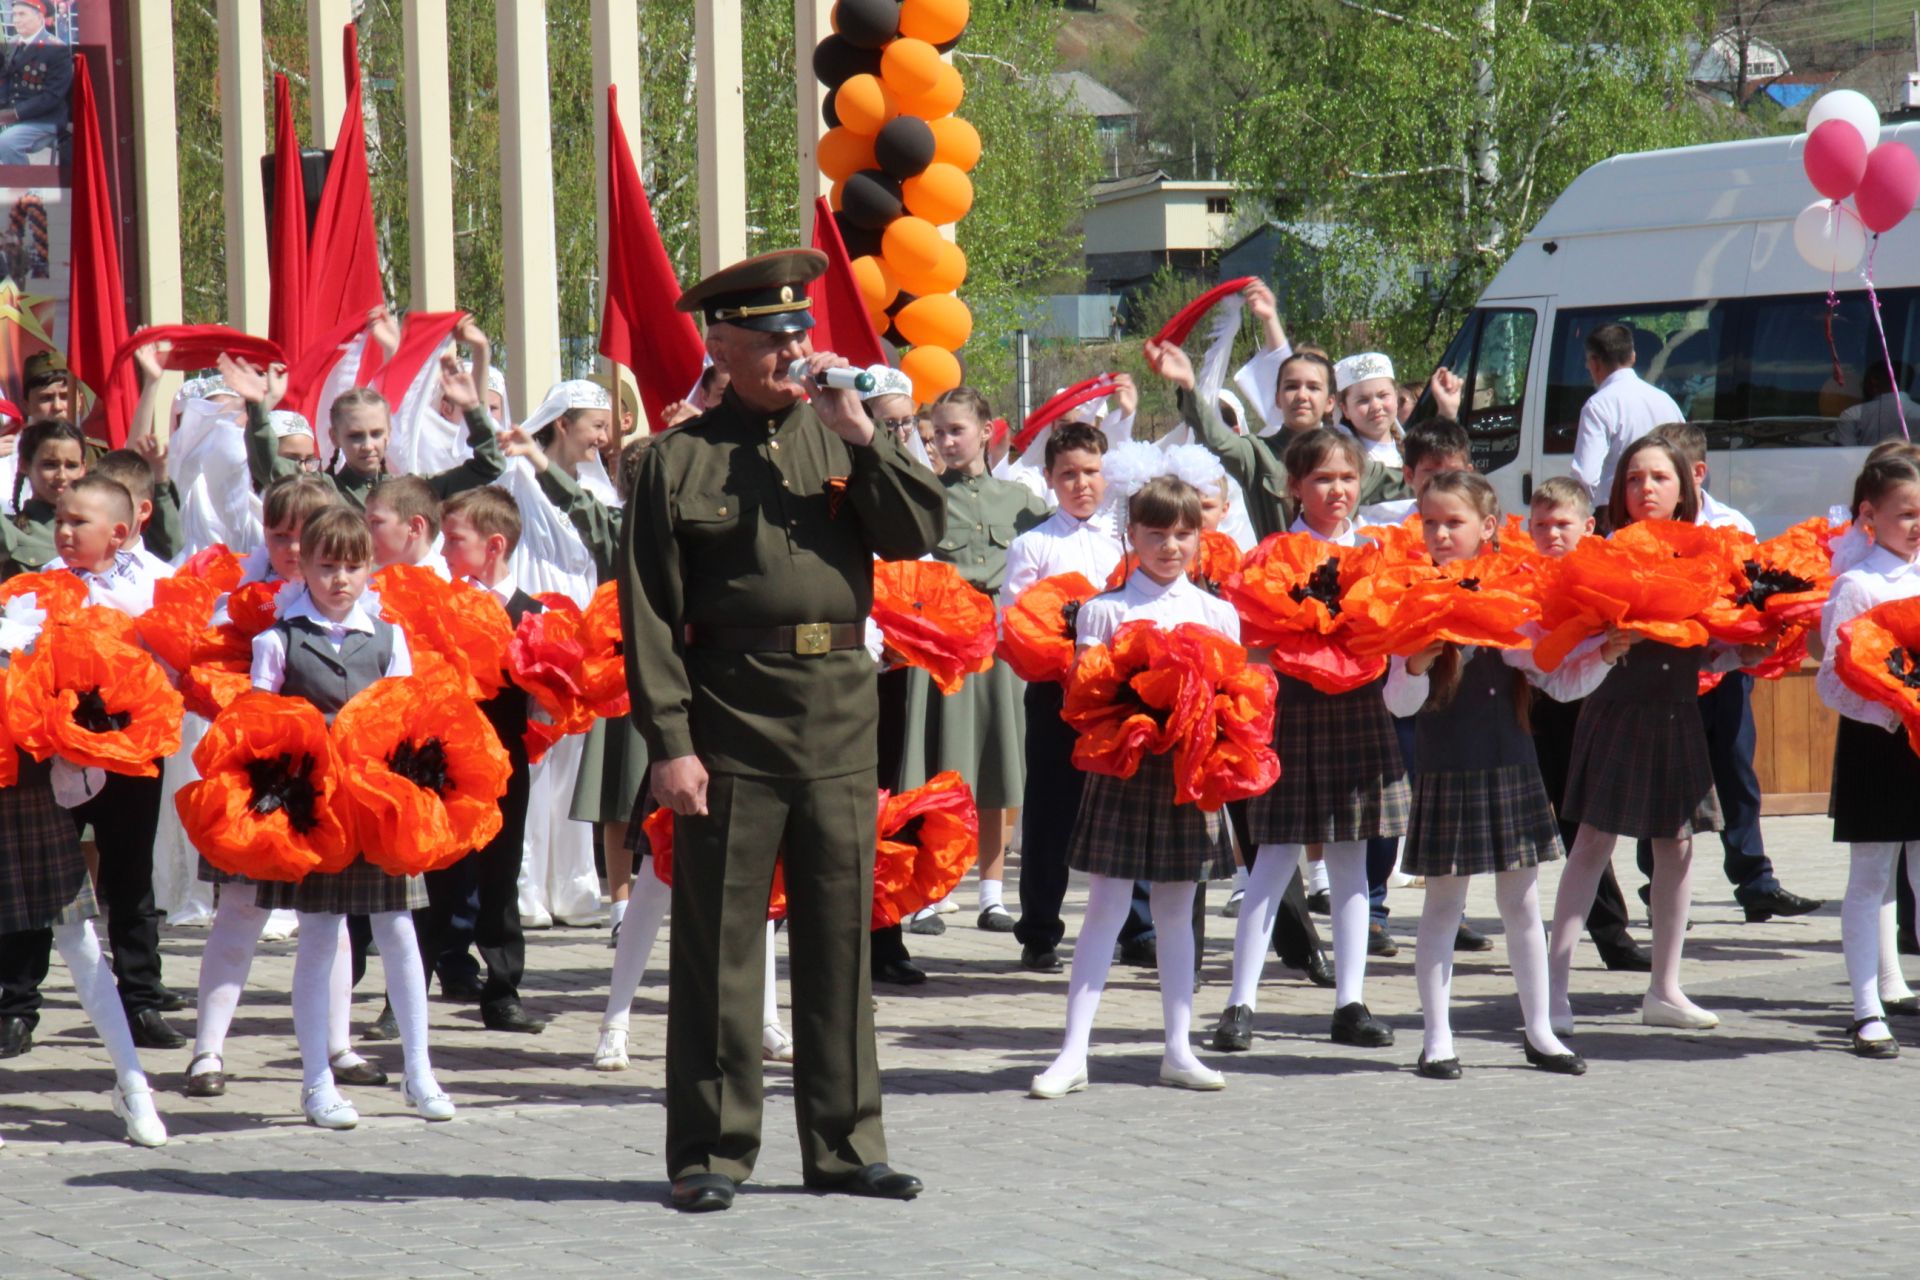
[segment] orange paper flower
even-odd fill
[[[1331,695],[1346,692],[1374,681],[1385,671],[1385,658],[1357,656],[1350,646],[1355,618],[1346,608],[1346,597],[1356,584],[1390,561],[1377,541],[1350,548],[1323,542],[1308,534],[1277,534],[1269,536],[1247,557],[1226,595],[1241,616],[1242,640],[1248,647],[1268,649],[1273,668]]]
[[[1909,598],[1881,604],[1841,625],[1836,636],[1835,671],[1846,685],[1861,696],[1896,711],[1906,728],[1910,749],[1920,753],[1920,598]]]
[[[1198,553],[1186,571],[1188,578],[1217,596],[1224,594],[1227,586],[1240,569],[1242,558],[1238,544],[1227,534],[1214,530],[1201,532]],[[1105,585],[1108,590],[1118,589],[1138,566],[1138,555],[1129,551],[1111,572]]]
[[[1490,549],[1482,555],[1443,566],[1405,565],[1378,571],[1354,586],[1348,597],[1349,608],[1366,616],[1370,624],[1353,639],[1352,647],[1361,654],[1414,655],[1436,642],[1499,648],[1523,647],[1529,640],[1516,629],[1539,616],[1540,608],[1535,592],[1539,577],[1521,560]]]
[[[1082,574],[1071,572],[1042,579],[1029,586],[1005,611],[998,654],[1021,680],[1031,683],[1050,681],[1063,683],[1072,667],[1076,645],[1074,625],[1080,606],[1099,592]]]
[[[621,615],[616,582],[610,581],[596,588],[582,617],[580,635],[585,653],[578,679],[583,697],[597,716],[604,718],[624,717],[630,713],[630,696],[625,665],[624,625]]]
[[[1543,670],[1553,670],[1578,643],[1612,625],[1680,648],[1704,645],[1710,636],[1701,616],[1724,602],[1728,576],[1727,562],[1713,555],[1684,560],[1663,549],[1643,550],[1616,537],[1611,540],[1584,538],[1570,553],[1543,566],[1538,592],[1546,635],[1535,647],[1535,658]]]
[[[994,602],[964,581],[954,566],[938,561],[881,562],[874,566],[873,621],[883,630],[887,646],[907,664],[926,670],[943,695],[957,692],[966,676],[987,670],[992,664],[996,639]]]
[[[220,593],[230,593],[240,587],[244,576],[244,565],[224,544],[216,543],[196,553],[183,562],[174,576],[200,578],[213,583]]]
[[[1771,638],[1777,643],[1774,653],[1748,671],[1761,678],[1776,679],[1799,668],[1806,655],[1807,632],[1817,624],[1833,583],[1830,522],[1825,517],[1816,517],[1787,528],[1781,535],[1758,544],[1755,554],[1741,566],[1747,586],[1742,602],[1758,613],[1762,624],[1754,642]]]
[[[437,678],[418,676],[380,679],[350,699],[336,716],[331,734],[342,766],[341,792],[359,850],[374,864],[394,875],[411,875],[448,866],[490,841],[503,825],[498,804],[512,772],[509,759],[490,723],[450,676]]]
[[[530,719],[525,737],[530,761],[537,762],[563,737],[590,729],[596,713],[584,699],[580,679],[586,651],[581,639],[582,611],[567,597],[556,593],[542,597],[543,611],[524,614],[507,649],[508,672],[516,684],[527,692],[546,719]]]
[[[661,806],[643,820],[643,832],[647,840],[654,873],[661,883],[671,886],[674,856],[674,812]],[[782,860],[776,859],[772,881],[768,913],[768,920],[782,919],[788,913]]]
[[[1703,572],[1709,562],[1718,569],[1720,589],[1715,599],[1697,615],[1710,638],[1733,644],[1750,644],[1764,641],[1772,629],[1749,599],[1750,584],[1743,567],[1759,554],[1754,538],[1733,527],[1716,527],[1677,521],[1640,521],[1616,533],[1611,541],[1656,558],[1663,555],[1692,562]]]
[[[197,648],[205,641],[221,591],[217,584],[206,578],[177,575],[155,582],[152,606],[134,621],[138,638],[174,672],[186,672],[193,664]]]
[[[34,597],[36,607],[46,612],[48,623],[66,620],[89,602],[89,589],[76,574],[63,569],[16,575],[0,584],[0,607],[14,600],[30,595]]]
[[[183,827],[196,848],[216,868],[258,880],[295,881],[312,872],[339,872],[352,862],[356,852],[336,800],[339,766],[323,715],[308,701],[254,690],[240,696],[213,723],[192,754],[200,778],[183,787],[174,799]]]
[[[122,638],[127,633],[111,626],[90,624],[90,614],[112,613],[131,626],[124,614],[89,608],[74,615],[75,622],[47,626],[30,652],[15,659],[6,688],[6,722],[18,745],[39,761],[58,754],[73,764],[132,776],[157,777],[159,760],[179,750],[183,701],[151,654]]]
[[[391,565],[376,572],[370,585],[378,593],[381,616],[402,628],[417,668],[423,654],[446,663],[458,674],[469,699],[478,702],[495,696],[506,683],[507,651],[514,629],[504,607],[493,594],[467,583],[449,583],[431,570],[417,566]]]
[[[13,735],[8,728],[4,714],[0,714],[0,788],[16,785],[19,778],[19,751]],[[11,668],[0,665],[0,709],[4,709],[6,702],[6,689],[11,677]]]
[[[1193,803],[1205,811],[1216,811],[1227,802],[1265,793],[1279,777],[1282,767],[1272,747],[1278,680],[1271,668],[1248,663],[1245,649],[1211,628],[1182,624],[1169,635],[1169,652],[1183,657],[1198,674],[1201,684],[1209,691],[1200,713],[1174,748],[1175,804]]]
[[[871,928],[878,929],[899,924],[901,920],[944,898],[961,882],[978,855],[978,813],[970,790],[957,771],[944,771],[917,788],[894,795],[881,791],[880,799]]]

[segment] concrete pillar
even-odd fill
[[[353,18],[352,0],[307,0],[309,93],[313,133],[312,146],[331,149],[344,113],[346,89],[343,62],[343,30]]]
[[[545,0],[501,0],[496,10],[497,60],[500,101],[501,183],[504,241],[505,313],[505,369],[512,402],[523,417],[541,402],[558,373],[558,315]]]
[[[696,0],[695,12],[701,259],[702,274],[709,274],[746,256],[746,167],[740,0]]]
[[[264,61],[259,0],[218,0],[219,78],[224,179],[223,188],[229,325],[253,334],[267,333],[269,294],[269,250],[260,162],[268,147]]]
[[[183,318],[176,114],[174,92],[175,64],[170,0],[136,0],[130,11],[134,144],[143,309],[139,324],[179,323]],[[180,374],[163,374],[163,403],[180,384]],[[164,433],[167,424],[163,421],[155,425]]]
[[[607,277],[609,234],[608,150],[611,133],[605,93],[609,85],[617,87],[619,119],[637,165],[642,151],[638,53],[637,0],[592,0],[593,87],[597,262],[600,285],[595,297],[604,300]],[[647,433],[646,413],[630,371],[616,366],[604,357],[596,357],[597,371],[618,405],[623,387],[639,407],[633,434]]]
[[[832,32],[831,13],[833,0],[794,0],[796,59],[796,108],[798,180],[797,197],[800,244],[811,245],[815,200],[828,192],[831,184],[819,170],[816,161],[817,145],[826,128],[820,111],[826,95],[826,87],[818,82],[813,70],[813,52],[818,43]]]
[[[405,0],[403,8],[405,112],[408,142],[408,209],[411,248],[410,275],[411,309],[446,312],[456,307],[449,78],[445,0]]]

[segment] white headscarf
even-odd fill
[[[599,383],[585,379],[572,379],[553,384],[543,400],[522,425],[529,434],[535,433],[570,411],[585,409],[612,410],[612,400],[606,388]]]

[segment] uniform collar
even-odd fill
[[[1129,576],[1127,582],[1127,592],[1143,603],[1178,597],[1198,590],[1191,581],[1183,575],[1168,583],[1163,584],[1145,573],[1142,569],[1136,568]]]
[[[1918,567],[1912,562],[1903,559],[1881,546],[1876,545],[1861,562],[1860,567],[1880,576],[1891,578],[1903,577],[1915,573]]]
[[[319,614],[309,593],[302,587],[284,607],[280,616],[283,621],[303,621],[324,632],[360,632],[371,635],[375,630],[374,619],[367,610],[364,601],[357,601],[345,619],[337,621]]]

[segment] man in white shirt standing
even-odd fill
[[[1596,389],[1581,410],[1571,466],[1573,477],[1588,488],[1597,508],[1605,507],[1610,497],[1615,469],[1628,446],[1661,425],[1686,420],[1680,408],[1668,394],[1642,380],[1633,370],[1636,354],[1630,327],[1612,322],[1595,329],[1585,340],[1587,369]]]

